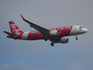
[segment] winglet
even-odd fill
[[[24,18],[21,14],[21,16],[24,21]]]

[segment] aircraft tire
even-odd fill
[[[54,46],[54,43],[51,43],[51,46]]]
[[[78,38],[75,39],[78,40]]]

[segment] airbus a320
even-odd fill
[[[46,40],[44,41],[50,40],[51,41],[50,45],[53,46],[54,46],[54,43],[64,43],[62,44],[68,43],[69,39],[67,38],[63,38],[66,36],[70,36],[75,35],[76,40],[78,40],[77,35],[83,34],[87,32],[89,30],[81,26],[77,25],[73,26],[69,26],[63,27],[53,28],[47,29],[38,25],[27,20],[21,15],[22,19],[26,22],[32,27],[37,30],[32,31],[24,32],[21,30],[19,28],[13,21],[9,21],[9,25],[10,27],[11,33],[6,31],[3,32],[9,35],[6,37],[14,39],[29,40]]]

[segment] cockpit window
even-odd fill
[[[78,27],[81,29],[83,27]]]
[[[80,31],[83,27],[79,27]]]

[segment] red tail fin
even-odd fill
[[[9,25],[10,27],[11,33],[18,35],[20,35],[20,33],[24,32],[22,31],[21,31],[17,25],[14,25],[16,24],[12,21],[9,21]]]

